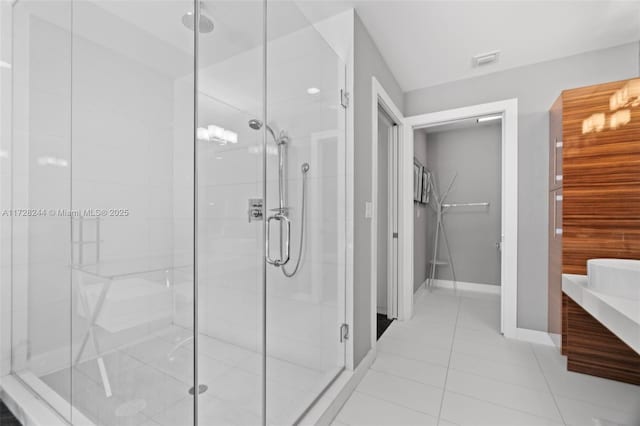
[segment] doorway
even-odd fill
[[[424,114],[405,118],[405,139],[409,141],[408,146],[413,147],[415,130],[451,123],[458,121],[488,116],[500,116],[501,124],[500,169],[501,173],[500,192],[501,205],[500,210],[501,219],[499,248],[500,260],[500,332],[510,338],[518,338],[519,331],[516,324],[517,314],[517,283],[518,215],[518,148],[517,127],[518,103],[517,98]],[[403,282],[402,292],[411,311],[413,310],[413,285],[406,289],[407,283]],[[404,193],[413,190],[411,183],[403,178],[401,191]],[[412,168],[411,160],[403,157],[403,168]],[[401,215],[406,217],[406,211]]]
[[[377,338],[379,339],[386,329],[397,316],[398,260],[398,230],[397,226],[398,196],[398,126],[379,104],[378,109],[378,182],[377,207],[378,227],[377,242],[378,246],[377,259],[377,301],[376,305],[377,323]]]
[[[372,183],[371,202],[366,207],[366,214],[371,216],[370,288],[370,304],[371,344],[374,349],[377,345],[378,301],[378,288],[379,272],[383,275],[380,280],[385,282],[387,306],[393,308],[390,315],[386,311],[380,320],[387,321],[391,318],[403,321],[410,318],[410,308],[406,305],[408,300],[402,289],[406,288],[405,281],[412,281],[412,237],[412,222],[405,217],[406,206],[411,204],[410,193],[407,197],[405,181],[409,178],[401,166],[412,153],[406,142],[404,117],[389,95],[375,77],[372,77],[371,129],[372,143],[371,165],[372,169]],[[392,198],[391,202],[379,201],[379,187],[388,189],[382,193]],[[383,149],[389,148],[391,154],[380,153],[379,133],[385,141]],[[392,248],[379,258],[378,251],[381,247]],[[378,272],[378,263],[384,263],[386,271]],[[380,161],[386,170],[380,173]],[[395,176],[395,182],[389,182],[389,176]],[[380,230],[380,221],[387,225]],[[396,189],[389,193],[388,187]],[[381,300],[384,299],[381,288]]]
[[[422,285],[426,289],[444,288],[488,293],[500,295],[501,183],[501,114],[464,119],[414,130],[414,154],[418,163],[422,165],[422,198],[415,205],[414,228],[414,281],[417,291]]]

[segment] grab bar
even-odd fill
[[[290,221],[288,217],[280,212],[267,218],[266,231],[266,258],[267,262],[277,267],[285,264],[289,261],[290,255]],[[274,259],[271,257],[270,246],[270,235],[271,221],[276,219],[280,225],[280,259]],[[283,223],[285,232],[284,239],[282,234],[283,226]]]

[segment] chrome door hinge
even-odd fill
[[[342,107],[346,109],[347,108],[349,107],[349,93],[345,91],[347,90],[341,89],[340,92],[340,102]]]
[[[339,329],[340,337],[340,342],[344,342],[344,341],[349,339],[349,328],[348,324],[344,323],[342,324],[341,324]]]

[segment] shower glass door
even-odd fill
[[[143,1],[73,0],[72,7],[71,209],[84,214],[70,219],[72,246],[72,286],[74,306],[72,310],[71,403],[79,412],[72,420],[82,415],[99,424],[138,425],[147,422],[174,424],[172,417],[177,412],[184,423],[194,416],[190,392],[194,382],[193,327],[194,284],[192,230],[194,226],[193,177],[194,32],[182,22],[194,6],[191,0]]]
[[[214,22],[214,28],[211,32],[202,31],[198,34],[197,137],[197,162],[196,181],[197,191],[198,303],[197,378],[201,392],[198,396],[198,425],[232,424],[262,425],[263,397],[261,358],[263,337],[263,222],[259,212],[259,202],[262,198],[263,154],[263,132],[248,125],[252,121],[263,122],[264,96],[263,91],[264,1],[207,1],[200,3],[200,19],[204,22]]]
[[[344,110],[339,102],[346,67],[302,13],[294,1],[207,1],[200,3],[201,20],[214,22],[214,31],[198,33],[198,141],[197,145],[198,231],[198,380],[201,392],[198,403],[199,424],[231,423],[236,424],[294,424],[344,366],[344,343],[340,342],[339,328],[344,320],[344,255],[345,207]]]
[[[12,5],[13,89],[12,158],[13,209],[30,209],[33,215],[12,217],[12,347],[12,372],[71,424],[86,425],[188,424],[193,418],[193,398],[189,393],[194,381],[193,329],[194,125],[194,32],[183,23],[183,17],[194,8],[191,0],[148,1],[66,0],[19,0]]]
[[[345,109],[341,104],[341,91],[344,87],[345,66],[317,28],[308,21],[295,2],[267,1],[267,15],[266,102],[267,120],[278,143],[267,133],[266,210],[271,239],[269,259],[289,258],[285,265],[268,264],[266,278],[266,365],[267,421],[276,424],[293,424],[343,368],[345,354],[340,332],[344,318],[345,246]],[[287,219],[273,219],[281,215]]]

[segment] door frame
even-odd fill
[[[397,319],[402,320],[407,320],[411,318],[411,310],[412,298],[408,299],[403,289],[413,286],[413,233],[412,210],[413,203],[412,190],[408,195],[406,191],[407,185],[405,181],[413,182],[412,169],[408,173],[400,166],[406,162],[406,158],[413,159],[413,147],[406,143],[404,116],[378,80],[373,75],[372,80],[371,120],[372,124],[372,155],[371,159],[372,169],[372,212],[371,229],[370,278],[371,340],[372,349],[376,347],[377,338],[376,329],[377,299],[377,233],[378,220],[377,216],[378,204],[378,108],[382,109],[397,126],[398,166],[399,175],[398,184],[398,257],[397,264],[398,268],[397,289]],[[407,210],[407,204],[412,208]]]
[[[413,136],[414,130],[439,124],[486,115],[502,115],[501,166],[501,266],[501,332],[507,338],[518,338],[517,319],[517,303],[518,267],[517,262],[518,236],[518,98],[511,99],[406,117],[404,138],[407,142],[407,149],[411,151],[410,161],[403,157],[405,169],[411,170],[413,153]],[[413,305],[413,292],[408,292],[404,289],[403,294],[411,299]],[[408,181],[402,180],[401,184],[407,185]],[[403,188],[403,193],[412,188]]]
[[[399,126],[379,105],[378,114],[378,125],[380,125],[380,118],[382,114],[384,121],[390,123],[387,132],[387,167],[386,180],[387,196],[387,222],[385,243],[387,248],[386,265],[386,304],[385,312],[381,312],[376,302],[376,313],[385,315],[390,319],[397,319],[398,305],[398,264],[398,240],[392,236],[398,232],[398,224],[397,215],[398,211],[397,196],[398,191],[397,178],[399,163],[397,158],[399,134]],[[383,208],[378,200],[373,216],[378,216],[380,211],[378,208]],[[377,138],[378,160],[385,161],[379,157],[380,140]],[[376,268],[376,281],[379,285],[379,276]],[[384,178],[379,171],[378,177]],[[376,225],[381,225],[378,220]],[[380,289],[376,286],[376,292]],[[376,229],[378,235],[380,230]],[[376,263],[380,260],[376,258]]]

